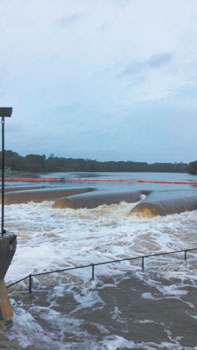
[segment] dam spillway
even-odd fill
[[[181,328],[181,324],[192,324],[196,330],[196,319],[191,303],[195,306],[196,284],[194,280],[196,273],[194,256],[190,252],[187,267],[184,263],[182,254],[167,259],[163,258],[145,259],[145,273],[137,275],[142,264],[131,265],[125,262],[97,267],[95,273],[95,285],[89,282],[91,268],[69,271],[64,274],[54,274],[39,277],[33,284],[33,290],[38,290],[34,298],[27,298],[27,284],[20,284],[20,289],[12,288],[8,290],[15,305],[15,318],[11,334],[23,344],[34,347],[39,346],[46,349],[61,349],[65,346],[62,342],[70,340],[73,348],[81,344],[85,350],[88,341],[95,339],[90,346],[102,348],[101,338],[108,342],[106,331],[110,333],[113,325],[116,334],[124,338],[127,333],[134,342],[133,348],[141,348],[141,339],[136,339],[136,334],[142,335],[146,348],[155,345],[155,334],[158,334],[158,345],[163,341],[171,348],[167,332],[170,328],[175,347],[178,341],[177,349],[185,346],[180,337],[184,336],[187,343],[191,342],[191,329]],[[138,187],[130,184],[98,184],[93,183],[95,190],[87,193],[87,197],[104,194],[109,199],[108,195],[114,193],[137,192],[137,200],[131,203],[125,202],[120,198],[116,197],[120,204],[111,205],[100,202],[96,208],[62,209],[51,207],[56,202],[66,197],[60,190],[57,198],[35,202],[31,198],[29,202],[12,204],[6,207],[6,220],[9,230],[18,233],[18,247],[14,260],[6,276],[6,283],[9,284],[31,273],[66,268],[111,260],[188,248],[195,246],[196,238],[196,211],[188,211],[179,214],[151,217],[139,217],[130,213],[132,209],[158,192],[159,196],[157,200],[161,199],[161,192],[171,192],[173,197],[184,188],[180,200],[184,193],[195,193],[195,187],[174,185],[164,187],[142,184]],[[46,188],[40,191],[58,189],[72,189],[72,184],[50,186],[46,183]],[[70,194],[65,198],[84,196],[86,197],[86,193]],[[176,319],[174,312],[168,313],[175,308],[180,311]],[[73,183],[73,188],[83,187],[87,185]],[[165,282],[159,279],[159,272],[164,274]],[[120,275],[125,277],[120,286]],[[104,331],[102,322],[107,317]],[[32,189],[32,193],[39,192],[39,189]],[[128,329],[121,328],[125,319],[124,325]],[[176,279],[170,279],[171,273]],[[151,322],[142,323],[143,319]],[[192,301],[190,295],[194,296]],[[153,273],[149,274],[150,269]]]
[[[157,191],[153,192],[149,191],[130,191],[126,192],[110,193],[111,192],[103,193],[95,192],[69,196],[65,198],[58,200],[53,204],[53,208],[71,208],[76,209],[85,208],[89,209],[94,208],[100,205],[104,205],[117,204],[124,201],[130,203],[134,203],[140,201],[131,211],[130,214],[135,214],[139,216],[151,217],[159,215],[161,216],[189,211],[197,209],[197,192],[189,191]],[[146,194],[147,196],[145,199],[141,200],[141,196]]]
[[[159,215],[161,216],[189,211],[197,209],[197,191],[192,189],[186,190],[168,190],[144,189],[121,191],[115,191],[99,189],[99,187],[73,187],[51,188],[46,186],[24,187],[11,187],[6,190],[5,199],[5,205],[34,202],[37,203],[45,201],[53,201],[52,207],[64,209],[68,208],[77,209],[83,208],[92,209],[98,206],[103,205],[119,204],[121,202],[136,203],[136,205],[130,212],[131,215],[143,216],[150,217]],[[142,195],[146,195],[146,199],[142,199]]]

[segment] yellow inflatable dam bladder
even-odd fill
[[[178,191],[158,191],[152,192],[142,201],[131,210],[130,214],[134,214],[138,216],[147,217],[170,215],[170,214],[181,213],[187,211],[197,210],[197,190],[188,190],[182,191],[176,190]]]
[[[94,188],[89,188],[85,187],[87,188],[63,188],[51,189],[47,188],[45,189],[27,190],[25,189],[17,191],[17,190],[10,191],[5,193],[5,203],[6,205],[32,202],[38,203],[44,201],[54,201],[65,196],[65,197],[70,196],[75,194],[84,193],[91,191],[94,191]]]
[[[118,204],[123,201],[130,203],[136,202],[140,200],[142,192],[140,191],[115,192],[100,191],[96,191],[94,192],[88,193],[69,196],[69,197],[62,198],[58,200],[53,204],[53,208],[71,208],[76,209],[85,208],[90,209],[98,207],[100,205],[104,205]]]

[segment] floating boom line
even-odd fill
[[[5,177],[5,181],[30,182],[80,182],[93,182],[122,183],[139,183],[160,184],[168,184],[189,185],[197,185],[197,181],[167,181],[147,180],[143,180],[137,179],[139,180],[125,179],[101,179],[81,178],[71,178],[51,177]]]

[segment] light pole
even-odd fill
[[[2,128],[2,165],[2,195],[1,210],[1,236],[3,236],[6,232],[4,228],[4,183],[5,175],[4,177],[5,166],[4,141],[4,131],[5,121],[5,117],[11,117],[12,112],[12,108],[10,107],[0,107],[0,113]]]

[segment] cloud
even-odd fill
[[[154,156],[156,161],[173,156],[172,151],[166,149],[165,158],[161,150],[169,146],[169,133],[167,127],[157,128],[150,127],[158,121],[157,125],[161,125],[164,105],[170,108],[164,114],[167,126],[178,133],[177,124],[171,126],[172,114],[180,118],[180,108],[182,111],[181,118],[188,120],[190,113],[197,114],[196,92],[197,88],[197,63],[196,59],[197,45],[197,11],[196,0],[167,0],[163,1],[153,0],[101,0],[97,1],[87,0],[27,0],[0,0],[1,26],[2,33],[0,63],[0,105],[13,105],[14,111],[6,135],[12,149],[29,153],[41,153],[46,152],[64,155],[65,148],[72,157],[73,152],[92,158],[114,159],[118,157],[128,159],[136,154],[136,144],[141,153],[140,160],[148,160]],[[193,131],[187,146],[196,151],[196,138]],[[154,147],[149,141],[157,136],[158,155],[156,159]],[[178,137],[171,135],[180,150],[182,134]],[[196,131],[197,122],[193,119],[189,127]],[[16,125],[14,121],[20,122],[20,127]],[[154,121],[150,117],[155,113]]]
[[[148,60],[147,61],[147,65],[148,65],[152,68],[160,68],[162,66],[167,65],[172,62],[173,54],[169,52],[165,52],[167,53],[162,53],[154,55]]]
[[[156,69],[169,65],[172,61],[173,57],[173,53],[167,52],[165,53],[160,53],[153,55],[147,59],[145,60],[136,60],[132,62],[132,63],[128,65],[121,71],[120,76],[131,75],[141,73],[149,70],[150,69]]]
[[[56,20],[55,24],[62,27],[70,27],[79,21],[84,17],[84,14],[79,13],[75,13],[69,16],[64,16],[60,18],[57,20]]]

